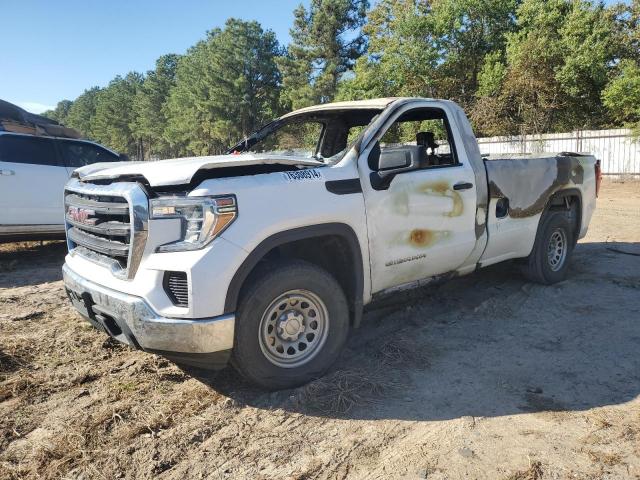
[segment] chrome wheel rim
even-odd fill
[[[276,298],[267,308],[262,316],[258,335],[260,347],[266,358],[274,365],[285,368],[293,368],[301,366],[307,363],[322,349],[327,337],[329,325],[328,311],[325,304],[316,294],[306,290],[292,290],[284,293]]]
[[[567,252],[567,239],[564,230],[557,229],[552,232],[549,242],[547,251],[548,257],[548,262],[552,271],[557,271],[561,269],[565,261]]]

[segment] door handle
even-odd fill
[[[11,170],[2,169],[1,171],[0,169],[0,175],[3,176],[8,176],[15,175],[15,171]]]
[[[459,182],[461,183],[456,183],[453,187],[454,190],[465,190],[473,188],[473,184],[468,182]]]

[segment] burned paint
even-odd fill
[[[446,195],[449,190],[451,190],[451,187],[449,183],[445,181],[438,181],[426,183],[421,186],[421,191],[428,193],[436,193],[442,195]]]
[[[475,234],[476,240],[480,238],[485,232],[486,220],[486,209],[479,207],[476,209],[475,230]]]
[[[444,181],[438,181],[416,185],[409,182],[405,183],[398,182],[392,185],[392,189],[393,195],[390,200],[395,213],[400,215],[407,216],[411,214],[432,216],[437,215],[441,215],[447,217],[457,217],[462,215],[464,211],[464,203],[460,194],[452,188],[448,182]],[[429,202],[429,196],[439,197],[445,199],[450,199],[451,202],[450,207],[441,203],[437,206]]]
[[[506,198],[510,201],[508,213],[511,218],[524,218],[536,215],[543,211],[551,198],[556,192],[573,186],[582,184],[584,180],[584,169],[579,157],[562,155],[537,158],[518,158],[512,159],[504,158],[486,161],[490,198]]]
[[[422,228],[415,228],[409,231],[399,232],[392,236],[388,242],[388,247],[393,248],[403,246],[410,246],[421,249],[429,248],[435,244],[451,236],[451,231],[441,230],[433,230]]]
[[[451,198],[453,203],[451,211],[444,214],[444,216],[451,217],[456,217],[462,215],[464,208],[464,203],[460,194],[452,188],[448,182],[444,181],[436,181],[434,182],[429,182],[421,185],[418,189],[419,192],[429,195],[437,195]]]
[[[408,240],[406,242],[415,247],[420,248],[426,248],[430,247],[439,241],[449,237],[450,233],[449,231],[436,231],[425,229],[416,228],[411,231],[408,236]]]
[[[423,229],[415,229],[410,232],[409,239],[411,244],[420,247],[427,247],[433,242],[434,238],[433,232],[429,230]]]
[[[464,208],[464,204],[461,195],[457,192],[453,190],[452,200],[453,198],[453,207],[451,211],[446,216],[452,217],[456,217],[462,215]]]
[[[464,148],[466,152],[468,161],[473,167],[476,189],[476,221],[475,225],[476,247],[480,252],[485,248],[481,244],[480,240],[486,232],[485,226],[487,217],[489,198],[484,161],[479,150],[479,146],[467,117],[462,108],[453,102],[449,102],[449,106],[453,113],[458,126]]]

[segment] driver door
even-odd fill
[[[462,265],[474,248],[476,242],[475,231],[476,194],[474,170],[464,155],[464,150],[455,146],[461,143],[452,133],[446,111],[442,108],[409,108],[405,107],[391,117],[362,152],[358,162],[366,207],[373,293],[454,271]],[[377,141],[382,155],[392,152],[395,156],[405,148],[409,151],[420,151],[420,163],[413,168],[400,170],[387,185],[378,185],[372,179],[372,170],[369,166],[368,155]]]

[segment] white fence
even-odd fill
[[[576,152],[589,153],[600,159],[603,173],[609,175],[640,175],[640,140],[634,141],[628,129],[614,129],[610,130],[578,131],[566,133],[502,137],[478,138],[482,154],[534,153],[551,152]]]

